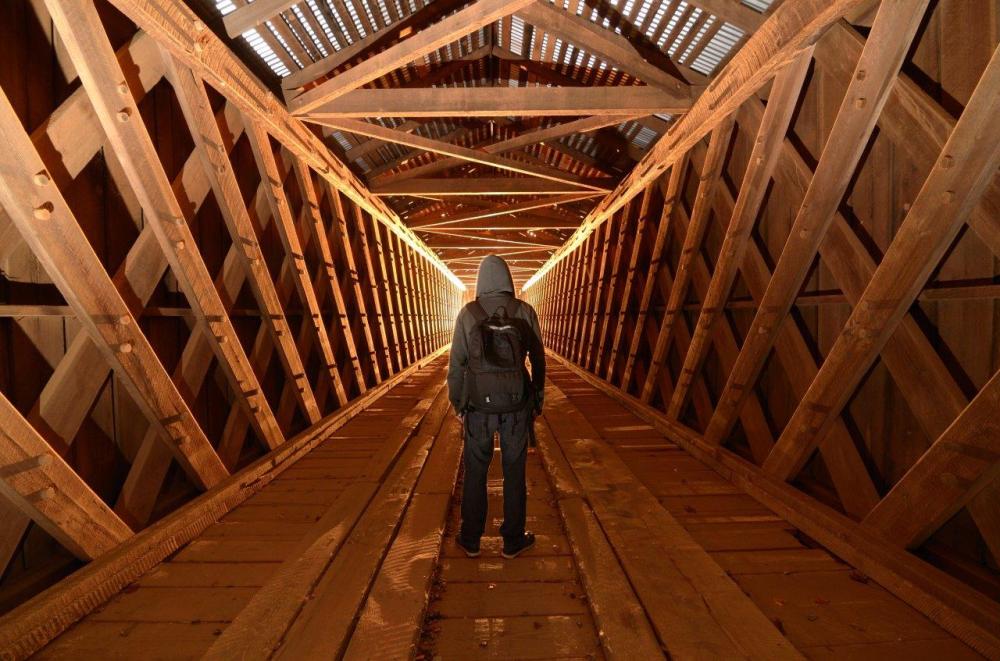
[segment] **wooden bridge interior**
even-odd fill
[[[511,658],[1000,659],[1000,54],[1000,1],[991,0],[20,0],[5,0],[0,7],[0,647],[4,659]],[[474,295],[478,263],[491,253],[508,260],[519,295],[538,310],[549,360],[546,402],[528,462],[529,522],[539,544],[514,561],[500,557],[501,472],[493,461],[484,555],[469,559],[455,546],[462,440],[444,382],[454,317]]]

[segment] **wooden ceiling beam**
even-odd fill
[[[402,66],[451,43],[464,36],[515,12],[530,4],[535,0],[477,0],[473,4],[417,32],[406,39],[367,59],[355,66],[287,100],[290,111],[296,115],[302,115],[334,100]]]
[[[330,127],[377,139],[431,152],[508,171],[566,184],[575,185],[593,190],[607,190],[587,185],[578,177],[553,168],[533,166],[486,152],[428,138],[416,134],[387,128],[368,122],[343,118],[323,120],[323,124]]]
[[[646,61],[627,38],[575,14],[546,2],[536,2],[518,11],[518,16],[549,33],[550,38],[559,38],[583,48],[592,54],[654,86],[674,95],[690,95],[690,88],[686,81]]]
[[[691,100],[666,93],[657,88],[645,86],[603,87],[528,87],[393,89],[357,89],[344,94],[334,101],[322,104],[299,116],[305,121],[314,121],[326,118],[407,117],[457,117],[559,116],[683,114],[691,107]]]
[[[585,199],[590,199],[595,196],[591,194],[583,194],[578,196],[557,196],[488,208],[482,211],[456,215],[446,214],[444,219],[434,219],[426,222],[408,221],[413,229],[432,228],[438,228],[465,223],[473,221],[520,213],[521,212],[553,207],[559,205]]]
[[[511,219],[491,220],[481,225],[466,225],[450,226],[446,228],[425,228],[421,229],[415,228],[419,234],[441,234],[449,231],[464,232],[475,232],[526,231],[555,230],[575,230],[577,226],[575,223],[536,219],[509,218]]]
[[[256,0],[238,7],[233,11],[222,17],[224,26],[228,36],[234,39],[239,37],[245,32],[259,26],[298,3],[301,0]]]
[[[399,182],[391,182],[373,189],[372,193],[378,196],[407,195],[463,196],[472,195],[562,195],[575,196],[580,194],[581,190],[578,186],[560,185],[542,179],[528,178],[507,178],[412,179]],[[598,179],[585,180],[591,186],[599,186],[602,180]]]
[[[473,234],[439,233],[426,239],[427,244],[433,249],[454,248],[484,248],[488,247],[507,248],[515,248],[519,247],[551,249],[561,245],[561,239],[546,239],[540,236],[525,238],[504,238],[498,235],[484,236],[478,236]]]
[[[520,149],[531,145],[559,139],[567,135],[590,132],[637,118],[638,115],[604,115],[563,122],[550,127],[537,129],[525,132],[515,137],[482,147],[482,151],[491,154],[499,154]],[[424,165],[408,169],[404,171],[385,175],[370,180],[371,184],[378,185],[380,178],[385,179],[391,176],[395,179],[427,176],[459,166],[465,162],[458,158],[442,158]]]
[[[466,4],[469,0],[435,0],[382,30],[370,34],[363,38],[358,37],[349,45],[326,58],[310,64],[282,79],[282,87],[290,92],[295,92],[299,89],[354,61],[365,57],[372,52],[390,45],[400,39],[405,38],[433,23],[448,13]]]
[[[393,170],[414,159],[419,158],[427,153],[417,149],[405,149],[402,154],[371,169],[367,173],[369,187],[376,181],[398,176]],[[465,126],[459,126],[437,138],[437,142],[448,144],[457,142],[469,134],[473,130]],[[384,146],[385,141],[373,138],[370,141]],[[420,168],[410,168],[415,171]],[[461,163],[466,162],[457,159]]]

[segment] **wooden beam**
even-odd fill
[[[374,269],[365,223],[364,212],[356,205],[352,207],[353,223],[349,228],[351,238],[357,241],[357,250],[356,255],[364,267],[363,272],[358,272],[359,284],[366,284],[370,295],[369,302],[371,306],[374,327],[377,331],[378,335],[374,337],[376,352],[382,355],[384,369],[382,373],[387,375],[392,373],[393,369],[389,353],[389,345],[386,333],[385,320],[379,295],[379,289],[378,276]]]
[[[618,311],[613,338],[610,345],[610,353],[605,373],[605,379],[611,380],[618,357],[621,352],[621,343],[626,317],[633,303],[633,291],[637,273],[640,268],[640,257],[646,236],[648,231],[650,207],[654,192],[652,188],[647,188],[644,192],[641,200],[636,229],[632,237],[632,248],[627,268],[626,278],[623,290],[618,303]]]
[[[248,412],[259,435],[269,447],[277,447],[284,439],[212,280],[200,255],[182,209],[170,185],[134,100],[123,82],[126,78],[115,57],[94,5],[69,2],[65,0],[45,0],[57,28],[78,69],[81,80],[89,95],[109,143],[118,157],[172,270],[201,324],[206,326],[214,339],[213,348],[235,392],[243,394],[236,399]]]
[[[323,366],[332,382],[339,406],[343,406],[348,399],[311,278],[308,273],[304,252],[283,186],[283,180],[272,150],[269,134],[260,126],[247,117],[247,134],[261,177],[261,185],[265,192],[277,230],[285,251],[286,257],[292,264],[292,278],[309,320],[303,323],[313,331],[322,357]],[[317,203],[304,195],[306,205]],[[323,245],[325,238],[321,236],[315,243]],[[310,205],[310,215],[314,212]],[[329,276],[324,281],[331,282]],[[323,266],[330,264],[328,259]]]
[[[904,72],[897,76],[879,122],[879,126],[895,147],[901,150],[917,170],[930,169],[954,128],[955,120],[951,113],[936,101]],[[846,85],[853,72],[849,65],[845,66],[844,61],[856,61],[864,45],[864,39],[846,23],[840,21],[816,47],[817,60],[826,74]],[[995,255],[1000,254],[1000,179],[995,178],[988,187],[979,204],[970,217],[970,227]]]
[[[21,124],[6,95],[0,92],[0,169],[4,183],[0,188],[0,200],[27,243],[45,268],[94,344],[113,367],[132,397],[195,484],[207,489],[229,475],[184,399],[174,384],[100,260]]]
[[[1000,131],[995,117],[1000,109],[1000,51],[996,51],[933,169],[913,202],[912,206],[838,338],[830,350],[817,376],[797,407],[764,468],[778,479],[791,479],[799,470],[840,412],[851,394],[914,301],[947,249],[978,203],[1000,164]],[[935,488],[933,501],[942,502],[940,491]]]
[[[96,399],[106,383],[111,367],[87,333],[77,333],[27,416],[34,426],[48,430],[47,438],[70,445],[89,414]],[[143,433],[139,451],[129,471],[115,507],[116,512],[131,525],[142,525],[147,520],[162,481],[150,477],[143,467],[150,455],[158,457],[165,473],[173,458],[171,450],[161,442],[160,433],[155,426],[149,424]],[[145,307],[167,268],[167,263],[150,226],[145,224],[112,279],[127,298]],[[202,328],[195,326],[173,375],[175,381],[185,392],[199,392],[206,368],[212,361],[212,351]],[[191,212],[196,214],[210,189],[197,154],[191,153],[173,183],[174,191],[191,205]],[[139,34],[130,44],[131,61],[143,71],[156,70],[156,76],[143,77],[134,93],[139,98],[144,87],[160,79],[164,67],[162,55],[150,37]],[[86,110],[79,125],[80,140],[70,144],[96,151],[100,144],[88,141],[96,133],[103,139],[103,132],[82,87],[63,106],[68,113],[85,103]],[[228,104],[218,112],[219,122],[235,140],[243,131],[241,118],[234,105]],[[71,163],[83,155],[65,148],[61,153],[63,167],[72,171]],[[62,133],[57,127],[64,114],[60,110],[50,121],[50,131]],[[29,520],[22,518],[19,532],[13,533],[19,540]],[[240,285],[229,285],[231,278],[223,276],[220,291],[228,285],[238,290]],[[57,185],[59,168],[49,168]],[[120,190],[128,190],[128,181],[120,181]],[[133,220],[140,223],[142,214],[137,212]],[[136,494],[142,494],[142,505],[137,504]],[[135,51],[141,42],[147,45]],[[33,136],[37,148],[41,143]]]
[[[605,190],[579,183],[582,179],[569,173],[553,168],[534,166],[486,152],[428,138],[412,133],[386,128],[376,124],[362,121],[343,118],[341,119],[327,119],[317,122],[330,127],[373,138],[422,150],[454,157],[462,161],[477,163],[507,171],[523,174],[565,184],[576,185],[594,190]]]
[[[351,44],[325,58],[312,63],[282,79],[282,87],[287,90],[286,95],[332,72],[364,57],[368,54],[406,37],[435,22],[443,16],[466,4],[468,0],[436,0],[419,8],[414,12],[391,24],[362,38],[355,38]]]
[[[706,158],[700,176],[690,223],[683,244],[673,284],[655,343],[645,383],[641,391],[640,400],[649,404],[654,393],[654,385],[661,369],[664,365],[675,322],[682,315],[684,302],[687,296],[693,261],[700,253],[710,215],[712,199],[715,194],[715,188],[721,177],[734,125],[734,118],[725,119],[713,129]]]
[[[622,388],[627,392],[631,385],[631,379],[643,332],[645,328],[659,270],[663,264],[666,242],[674,208],[681,190],[688,161],[686,153],[682,158],[675,162],[671,167],[667,187],[648,265],[639,305],[622,377]],[[650,187],[658,185],[653,182]]]
[[[312,239],[317,247],[324,274],[323,280],[327,285],[334,301],[334,311],[355,376],[355,382],[361,394],[367,389],[355,338],[351,325],[351,312],[346,303],[340,284],[341,280],[333,255],[326,226],[320,212],[320,203],[313,180],[312,170],[301,160],[292,156],[294,170],[301,190],[306,209],[306,216]]]
[[[291,331],[262,253],[259,240],[244,203],[241,191],[215,120],[203,81],[192,70],[166,53],[168,75],[212,188],[214,196],[234,244],[241,246],[237,254],[247,274],[247,279],[263,316],[263,323],[269,329],[287,379],[295,384],[293,391],[305,417],[311,425],[319,420],[321,413],[303,364],[292,337]],[[248,133],[255,129],[248,125]]]
[[[476,178],[426,179],[411,179],[395,183],[391,182],[373,189],[374,194],[380,196],[402,195],[413,196],[432,195],[436,196],[477,195],[557,195],[578,196],[582,190],[576,185],[561,185],[537,178],[500,178],[474,177]],[[601,179],[584,179],[588,186],[596,189],[600,186]]]
[[[758,397],[751,397],[741,415],[741,420],[751,453],[756,459],[763,461],[774,442],[763,406]],[[732,329],[727,325],[718,327],[712,339],[724,373],[736,360],[739,345]],[[706,258],[699,252],[689,264],[691,284],[696,298],[701,298],[705,295],[710,279]],[[670,225],[676,243],[682,244],[690,231],[691,220],[683,204],[674,206],[674,218]],[[706,424],[711,414],[711,400],[705,383],[696,383],[695,401],[695,412],[700,424]],[[677,319],[675,329],[677,354],[683,355],[690,345],[690,333],[686,319]],[[677,277],[677,270],[670,275],[670,265],[660,271],[663,277],[657,277],[657,285],[662,300],[668,300],[674,283],[667,276]],[[668,402],[676,381],[668,370],[662,370],[659,385],[662,401]],[[646,340],[649,346],[653,345],[659,332],[651,318],[647,318]],[[698,164],[693,155],[691,163]],[[700,163],[704,169],[704,157]]]
[[[784,140],[812,59],[812,49],[806,49],[796,61],[777,75],[754,142],[735,205],[700,313],[667,413],[673,420],[678,418],[685,403],[690,387],[706,356],[710,334],[728,297],[744,255],[769,182],[775,170]]]
[[[381,77],[389,72],[447,45],[499,19],[510,15],[530,4],[535,0],[478,0],[469,6],[417,32],[408,38],[371,57],[354,67],[288,100],[288,106],[293,114],[301,115]]]
[[[333,187],[328,187],[328,197],[330,209],[334,219],[328,235],[336,237],[340,244],[342,252],[347,263],[347,272],[346,277],[350,280],[354,296],[354,301],[359,313],[360,324],[363,332],[374,377],[375,384],[383,380],[382,373],[378,362],[376,346],[373,337],[363,293],[361,288],[359,272],[351,243],[351,235],[347,227],[347,217],[343,203],[338,192]]]
[[[344,164],[334,156],[318,136],[289,114],[285,104],[272,94],[264,84],[250,73],[225,43],[210,31],[202,20],[181,0],[161,0],[155,4],[140,0],[110,0],[113,4],[143,30],[152,36],[178,59],[190,67],[244,113],[255,118],[286,148],[303,161],[355,204],[359,204],[369,213],[375,216],[458,286],[458,280],[451,278],[446,266],[430,252],[389,207],[371,193]]]
[[[879,495],[847,427],[838,423],[820,447],[823,460],[844,510],[852,516],[860,518],[869,513],[878,501]],[[782,324],[774,349],[776,357],[793,393],[799,396],[806,391],[818,368],[811,344],[796,324]],[[771,277],[767,259],[752,240],[748,245],[741,267],[742,277],[758,307]],[[727,187],[719,186],[715,198],[716,214],[721,217],[732,217],[735,206],[735,200]],[[832,253],[852,270],[858,268],[862,260],[837,253]],[[733,335],[729,323],[714,324],[713,336],[717,338],[719,333]],[[736,343],[733,339],[733,355],[724,368],[729,370],[736,360]],[[757,397],[750,397],[748,401],[752,409],[758,408]],[[762,464],[766,459],[766,454],[754,456]],[[784,144],[797,155],[789,141]],[[828,240],[827,245],[836,244],[835,240]],[[743,421],[747,410],[740,413]],[[788,160],[788,150],[782,155]]]
[[[445,214],[442,220],[417,221],[413,220],[408,221],[413,229],[441,228],[481,220],[519,214],[523,212],[552,207],[594,197],[594,194],[583,193],[576,196],[557,196],[492,207],[484,210],[455,215]],[[570,222],[571,218],[567,217],[564,222]]]
[[[240,6],[230,13],[223,16],[223,24],[228,35],[234,39],[239,38],[243,33],[255,28],[288,9],[297,4],[297,0],[255,0],[254,2]]]
[[[400,256],[398,251],[396,238],[390,233],[386,233],[385,240],[387,245],[388,261],[391,271],[388,277],[393,285],[389,294],[395,296],[395,308],[397,312],[397,323],[398,333],[401,338],[400,355],[403,356],[405,351],[404,363],[411,363],[416,359],[414,346],[415,336],[410,301],[404,296],[401,272]]]
[[[520,232],[533,232],[551,230],[573,231],[577,227],[576,223],[565,221],[554,221],[542,218],[528,218],[524,219],[512,218],[494,220],[486,222],[476,221],[467,225],[459,225],[440,228],[434,227],[417,229],[418,233],[426,240],[426,234],[444,234],[455,233],[463,235],[470,233],[481,234]]]
[[[571,239],[525,284],[530,288],[548,269],[579,245],[583,239],[622,205],[663,174],[670,165],[687,152],[719,123],[729,116],[803,49],[815,43],[835,21],[866,0],[803,0],[782,4],[761,26],[698,98],[690,109],[644,157],[625,180],[594,209]]]
[[[133,526],[140,527],[148,523],[172,461],[172,455],[158,442],[155,429],[150,427],[145,431],[140,445],[115,504],[115,511]],[[175,382],[190,392],[199,393],[213,363],[213,353],[211,337],[205,327],[193,323],[192,332],[185,345],[173,375]],[[245,282],[246,274],[236,254],[239,247],[231,245],[216,280],[216,286],[226,301],[235,301]],[[198,205],[207,196],[210,188],[198,155],[192,152],[185,166],[203,177],[198,187],[190,189],[194,195],[187,198]],[[259,185],[254,206],[263,229],[271,221],[264,207],[264,192]],[[240,420],[241,439],[251,423],[241,407],[235,406],[230,409],[230,421]],[[153,243],[162,264],[155,267],[151,285],[147,285],[147,299],[166,267],[166,263],[154,239]],[[234,117],[227,118],[226,129],[238,135],[243,131],[242,116],[231,106],[227,106],[232,110]],[[228,419],[222,438],[218,445],[220,457],[227,466],[234,465],[225,455],[227,435],[233,431]],[[254,355],[254,364],[268,365],[270,352],[263,356]],[[259,337],[269,338],[266,328],[261,327]],[[151,313],[147,307],[145,314]]]
[[[552,249],[561,245],[561,238],[549,239],[544,237],[506,238],[493,234],[486,236],[479,236],[472,234],[438,233],[428,237],[426,242],[432,249],[463,248],[481,248],[489,246],[493,248],[510,247],[531,247]]]
[[[612,310],[619,297],[618,285],[619,277],[623,269],[623,258],[625,254],[625,248],[631,228],[632,212],[633,205],[631,201],[622,208],[615,247],[614,256],[610,269],[610,277],[607,283],[603,314],[600,315],[600,328],[598,339],[592,339],[590,349],[592,357],[588,359],[588,363],[592,362],[592,370],[598,374],[602,368]]]
[[[91,560],[103,555],[131,537],[133,533],[31,426],[4,395],[0,392],[0,459],[1,469],[0,490],[5,498],[81,560]]]
[[[358,118],[382,116],[399,117],[457,117],[564,116],[650,115],[659,113],[680,114],[691,108],[691,100],[677,97],[648,86],[606,86],[602,87],[525,87],[394,89],[361,89],[350,92],[301,116],[304,121],[352,117]]]
[[[705,432],[705,439],[711,443],[721,443],[732,428],[739,408],[753,386],[795,297],[805,278],[871,135],[892,83],[900,68],[927,4],[925,0],[914,3],[889,3],[881,5],[869,39],[856,66],[856,74],[847,90],[808,189],[791,228],[790,233],[736,363],[719,398],[715,414]]]
[[[690,88],[687,83],[643,59],[629,40],[612,29],[605,28],[570,11],[566,11],[545,1],[538,1],[517,12],[519,16],[529,23],[546,31],[550,39],[559,38],[582,48],[606,62],[641,79],[649,85],[657,87],[674,95],[690,95]]]
[[[911,548],[918,547],[963,507],[1000,478],[1000,455],[996,449],[999,432],[996,423],[997,402],[1000,398],[1000,372],[997,372],[962,413],[916,462],[863,521],[865,527],[880,534],[893,544]],[[996,515],[996,501],[988,504]]]

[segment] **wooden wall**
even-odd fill
[[[174,378],[200,426],[229,470],[234,472],[268,450],[250,426],[216,358],[192,352],[194,316],[170,269],[155,284],[147,302],[127,274],[144,268],[128,258],[145,226],[144,212],[91,112],[65,49],[41,0],[12,0],[0,6],[0,85],[55,178],[93,249],[127,301],[161,362]],[[134,530],[142,529],[200,493],[176,463],[152,461],[148,420],[112,371],[77,361],[72,352],[86,338],[80,324],[5,212],[0,211],[0,390],[83,479]],[[327,280],[327,263],[300,221],[311,213],[292,154],[271,140],[284,180],[280,185],[300,232],[306,275],[313,283],[347,400],[353,398],[450,341],[450,322],[462,296],[442,273],[389,228],[305,167],[319,196],[317,209],[332,253],[333,281]],[[309,425],[294,393],[294,383],[278,358],[256,300],[235,257],[237,251],[218,204],[206,182],[194,142],[156,46],[118,12],[101,2],[97,4],[112,46],[117,49],[162,166],[186,212],[199,251],[218,288],[283,436],[288,439]],[[291,262],[276,227],[241,115],[212,88],[208,89],[234,172],[296,344],[323,416],[343,405],[311,329],[311,317],[293,284]],[[80,565],[77,558],[5,500],[0,500],[0,610],[7,611]],[[337,287],[343,304],[334,300],[332,287]]]
[[[936,159],[937,149],[928,154],[912,124],[927,107],[957,120],[1000,40],[1000,5],[994,0],[941,0],[932,4],[903,66],[901,80],[918,87],[928,105],[906,105],[890,98],[839,209],[840,216],[824,243],[779,338],[788,357],[787,333],[799,335],[806,357],[820,366],[852,311],[848,288],[860,292],[891,242]],[[692,150],[680,182],[678,202],[662,214],[671,172],[631,201],[525,293],[542,311],[546,340],[555,351],[636,397],[641,395],[673,281],[678,277],[686,228],[694,210],[709,148],[707,139]],[[734,360],[758,309],[754,303],[778,260],[849,83],[868,28],[841,23],[825,35],[816,48],[779,161],[753,232],[751,252],[760,253],[755,267],[747,257],[726,302],[724,330],[718,330],[678,420],[697,433],[704,432]],[[998,321],[1000,285],[999,257],[967,226],[950,247],[909,315],[954,383],[949,385],[969,401],[1000,368]],[[943,431],[935,417],[911,398],[916,389],[934,398],[936,383],[910,383],[907,393],[881,358],[864,376],[841,418],[879,497],[885,495]],[[706,283],[715,266],[761,118],[767,88],[740,109],[725,154],[722,177],[713,195],[706,236],[691,264],[691,283],[664,359],[666,375],[655,388],[649,403],[664,412],[680,379],[690,336],[700,316]],[[996,600],[1000,598],[1000,548],[990,546],[965,508],[913,552]],[[753,435],[776,441],[802,398],[777,351],[773,351],[753,389],[764,423],[750,431],[745,415],[724,442],[725,448],[756,464]],[[808,495],[860,521],[865,512],[843,502],[821,453],[815,453],[792,483]],[[666,225],[662,267],[656,270],[655,238],[659,225]],[[642,291],[648,276],[651,292],[647,318],[643,310]],[[731,335],[735,345],[724,351],[720,335]],[[982,204],[996,213],[991,192]],[[622,339],[612,341],[617,325]],[[621,244],[621,263],[614,257]]]

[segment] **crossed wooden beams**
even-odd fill
[[[78,556],[87,560],[108,552],[148,520],[171,462],[176,460],[199,489],[213,489],[235,468],[249,427],[267,450],[283,445],[297,408],[308,425],[443,345],[449,336],[448,320],[460,305],[461,293],[426,247],[352,180],[338,180],[327,153],[303,150],[303,144],[319,145],[287,122],[276,137],[268,127],[274,116],[245,106],[246,97],[213,113],[204,80],[197,71],[142,32],[116,55],[92,4],[49,0],[46,5],[82,83],[47,124],[29,137],[5,95],[0,94],[0,168],[4,179],[0,200],[9,220],[46,270],[82,327],[33,410],[24,416],[0,394],[0,455],[6,522],[0,544],[5,565],[30,519],[35,521]],[[105,505],[62,458],[112,369],[149,424],[114,510]],[[108,274],[60,191],[103,146],[117,184],[142,229],[118,273]],[[166,72],[195,141],[195,150],[174,182],[168,180],[139,112],[138,101]],[[192,332],[174,374],[169,374],[138,323],[148,300],[169,266],[188,302]],[[187,224],[211,190],[233,240],[220,273],[213,279]],[[207,378],[214,359],[227,381],[233,405],[221,439],[209,439],[188,404]],[[230,307],[246,281],[255,296],[262,324],[250,351],[245,350],[230,320]],[[261,181],[250,203],[244,200],[228,154],[243,134],[250,143]],[[258,378],[276,353],[285,379],[274,409]],[[281,240],[282,263],[275,279],[260,247],[260,235],[272,224]],[[297,335],[285,314],[296,293],[304,311]],[[184,18],[194,34],[204,31],[186,8],[177,4],[164,8]],[[53,150],[70,126],[79,137],[62,150]],[[320,375],[305,373],[313,350],[319,354]],[[119,58],[143,73],[136,81],[125,77]],[[288,196],[294,180],[298,204]],[[229,79],[222,92],[240,87]],[[289,145],[280,141],[288,134],[296,135]],[[214,78],[227,81],[228,69]],[[185,61],[196,53],[182,50]]]
[[[564,136],[598,129],[658,113],[682,114],[691,104],[691,89],[668,58],[635,35],[632,40],[570,12],[539,1],[501,2],[497,0],[479,0],[459,9],[455,3],[426,8],[289,77],[284,83],[289,108],[305,120],[355,136],[402,145],[413,153],[428,152],[444,157],[392,174],[399,162],[389,164],[370,180],[375,196],[445,197],[450,196],[564,196],[575,201],[581,192],[607,192],[617,181],[587,178],[542,163],[520,149],[544,142],[586,164],[589,159],[558,140]],[[547,74],[563,87],[501,88],[449,88],[415,87],[380,89],[362,87],[471,33],[514,14],[556,38],[581,45],[607,63],[642,79],[646,86],[580,87],[578,81],[553,71]],[[396,129],[358,119],[383,116],[404,117],[508,117],[514,115],[570,116],[580,118],[524,133],[503,141],[471,147],[421,135],[419,122],[406,122]],[[516,225],[513,233],[494,234],[501,228],[487,223],[481,230],[469,224],[467,233],[443,227],[422,235],[446,261],[462,258],[447,251],[476,247],[473,257],[496,249],[509,258],[556,247],[563,238],[525,237]],[[224,21],[233,37],[288,8],[286,2],[258,2],[229,14]],[[466,164],[475,164],[517,175],[500,178],[487,175],[445,179],[428,176]],[[549,228],[522,222],[525,231],[544,232]],[[494,53],[488,44],[473,55],[477,58]],[[474,236],[477,231],[491,235],[488,242]],[[498,53],[502,58],[519,58],[515,53]],[[514,207],[532,208],[532,202]],[[442,243],[445,234],[454,240]]]
[[[789,20],[783,5],[744,48],[760,54],[759,36],[782,34],[782,45],[750,71],[739,53],[687,115],[619,187],[597,207],[576,237],[530,284],[525,294],[539,308],[547,343],[568,360],[605,380],[638,408],[656,404],[670,429],[698,425],[674,435],[698,452],[712,453],[777,507],[799,512],[811,498],[788,486],[818,449],[844,509],[852,518],[824,517],[813,529],[880,582],[926,612],[950,614],[936,620],[985,654],[1000,654],[1000,622],[993,602],[947,575],[899,552],[919,545],[965,506],[991,552],[1000,559],[1000,526],[995,515],[1000,482],[995,413],[1000,374],[993,375],[970,401],[909,311],[962,227],[966,224],[999,256],[998,221],[988,210],[997,201],[1000,131],[993,119],[1000,108],[1000,50],[995,52],[957,123],[898,72],[928,3],[882,3],[863,42],[845,24],[834,25],[816,49],[844,84],[845,96],[814,171],[786,136],[813,53],[813,42],[837,16],[826,11],[851,11],[858,3],[818,3]],[[879,495],[841,414],[870,367],[880,357],[932,445],[884,495]],[[877,122],[928,175],[881,260],[877,262],[837,209]],[[853,310],[824,358],[817,361],[802,330],[788,318],[818,253]],[[751,235],[772,178],[791,194],[799,210],[773,272]],[[756,390],[764,362],[772,351],[799,403],[778,436],[773,435]],[[741,345],[725,313],[738,272],[753,300],[754,316]],[[735,195],[721,173],[736,125],[749,158]],[[725,380],[717,398],[707,391],[706,361],[713,349]],[[714,259],[703,238],[713,212],[725,233]],[[753,95],[763,82],[751,75],[760,69],[777,73],[765,109]],[[690,212],[681,202],[688,161],[699,170]],[[737,420],[753,464],[730,451]],[[676,264],[663,257],[672,240],[678,247]],[[696,312],[693,332],[681,311]]]
[[[360,63],[315,85],[288,99],[290,109],[299,116],[310,113],[325,114],[351,112],[357,101],[342,106],[338,100],[391,71],[434,51],[502,18],[519,12],[527,21],[542,23],[556,34],[571,36],[614,64],[635,73],[655,87],[635,96],[663,108],[690,105],[690,94],[684,81],[651,65],[639,56],[626,38],[598,27],[579,17],[534,0],[507,2],[500,0],[478,0],[463,9],[420,30]],[[531,113],[533,106],[551,112],[560,112],[560,107],[570,107],[563,114],[598,114],[575,111],[572,107],[587,102],[584,95],[574,104],[564,95],[549,94],[544,90],[535,90],[536,94],[525,94],[523,90],[503,90],[495,89],[482,92],[502,93],[511,100],[492,101],[493,110],[468,108],[468,112],[503,112],[507,115]],[[431,101],[441,95],[427,94],[427,90],[386,90],[391,92],[402,91],[404,95],[393,95],[405,104],[407,99]],[[367,106],[363,116],[405,116],[408,112],[402,107],[384,107],[385,111],[374,112],[377,106]],[[459,107],[453,105],[445,111],[450,115],[464,114]],[[472,94],[484,100],[489,100],[487,94]],[[362,97],[368,93],[380,90],[364,90]],[[411,113],[421,111],[411,106]],[[572,89],[559,91],[572,94]]]

